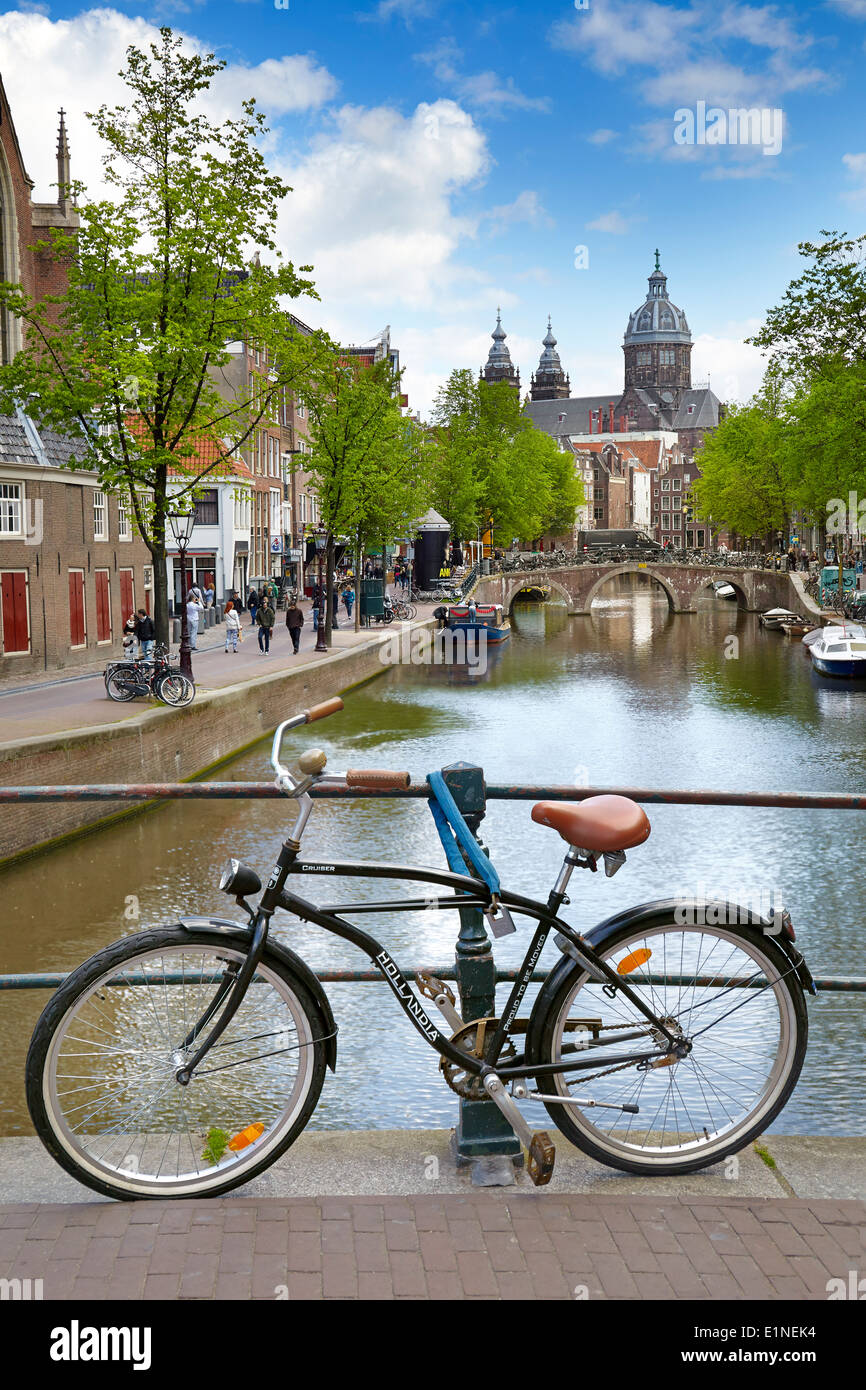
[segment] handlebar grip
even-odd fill
[[[379,789],[401,789],[408,788],[410,784],[410,774],[405,772],[382,770],[349,770],[346,774],[346,780],[347,786],[355,786]]]
[[[334,697],[313,707],[306,711],[307,722],[313,722],[321,718],[326,717],[343,709],[344,705],[342,699],[338,697]]]

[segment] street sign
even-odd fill
[[[283,545],[282,538],[278,536],[274,536],[271,538],[270,547],[271,553],[276,555],[282,553]]]

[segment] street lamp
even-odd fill
[[[323,582],[323,561],[327,546],[327,533],[320,527],[315,533],[314,537],[318,564],[318,615],[316,652],[328,652],[325,636],[325,618],[327,602],[327,596]]]
[[[181,580],[181,625],[180,670],[191,680],[193,679],[187,610],[186,551],[190,541],[195,523],[195,511],[173,512],[168,514],[171,532],[180,554]]]

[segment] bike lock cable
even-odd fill
[[[485,882],[492,896],[498,897],[501,890],[499,876],[487,855],[483,852],[460,812],[440,772],[429,773],[426,780],[435,797],[429,803],[450,867],[455,871],[465,872],[465,865],[459,856],[457,845],[462,846],[478,878]]]

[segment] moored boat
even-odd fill
[[[736,592],[733,586],[729,583],[725,581],[714,581],[713,586],[714,592],[716,597],[730,601],[736,599]]]
[[[456,635],[463,632],[466,640],[483,638],[489,644],[501,643],[509,638],[511,630],[509,620],[504,617],[502,605],[477,605],[470,600],[469,604],[448,606],[442,618],[444,632]],[[434,616],[439,616],[439,610],[435,610]]]
[[[823,675],[844,678],[866,678],[866,635],[861,627],[857,629],[857,635],[853,634],[850,627],[829,627],[822,630],[817,639],[808,646],[813,668]]]
[[[781,630],[787,621],[794,622],[799,618],[795,612],[781,608],[774,608],[759,615],[760,624],[769,630]]]

